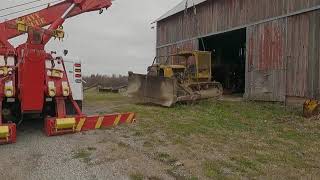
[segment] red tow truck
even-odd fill
[[[44,131],[47,136],[52,136],[89,130],[118,125],[121,123],[132,123],[135,119],[135,113],[130,112],[126,113],[110,114],[99,116],[88,116],[82,113],[81,109],[76,101],[73,97],[64,61],[62,57],[55,57],[45,51],[45,46],[52,38],[61,39],[64,37],[63,24],[66,19],[75,16],[88,12],[97,11],[101,13],[103,9],[107,9],[112,5],[111,0],[66,0],[36,12],[4,22],[0,24],[0,144],[16,143],[16,126],[20,122],[29,114],[37,114],[44,118]],[[26,33],[29,36],[26,42],[15,48],[8,40]],[[74,114],[68,110],[69,108],[73,109]],[[50,28],[44,29],[45,26]]]

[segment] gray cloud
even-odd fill
[[[97,73],[106,74],[127,74],[127,71],[133,71],[143,73],[146,71],[146,67],[151,63],[155,55],[156,29],[152,30],[150,23],[180,2],[180,0],[116,0],[111,8],[101,15],[95,12],[84,14],[67,20],[63,26],[67,34],[63,42],[51,40],[46,47],[48,51],[54,50],[61,53],[63,49],[68,49],[69,53],[68,57],[76,57],[82,60],[85,74]],[[12,0],[1,2],[1,7],[8,7],[22,2],[19,0]],[[25,37],[20,37],[10,41],[16,45],[25,41]],[[7,13],[1,11],[0,15]]]

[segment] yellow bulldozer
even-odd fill
[[[128,83],[128,88],[127,92],[129,97],[133,98],[140,103],[151,103],[167,107],[171,107],[178,102],[187,102],[212,98],[218,98],[222,95],[223,91],[221,83],[213,81],[212,76],[211,52],[201,51],[184,51],[172,55],[156,57],[150,67],[148,67],[147,74],[134,74],[133,72],[129,72]]]

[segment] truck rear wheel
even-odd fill
[[[53,101],[49,101],[45,103],[44,112],[43,117],[55,117],[56,115],[56,109],[55,102]]]
[[[6,100],[5,100],[2,105],[2,111],[3,123],[12,122],[16,123],[20,121],[21,117],[20,107],[20,103],[16,101],[14,102],[6,102]]]

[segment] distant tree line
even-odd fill
[[[126,86],[128,83],[128,78],[127,76],[117,75],[113,74],[112,76],[108,75],[93,74],[89,76],[84,76],[83,79],[86,82],[82,84],[85,86],[83,87],[88,87],[97,86],[99,85],[105,87],[117,87]]]

